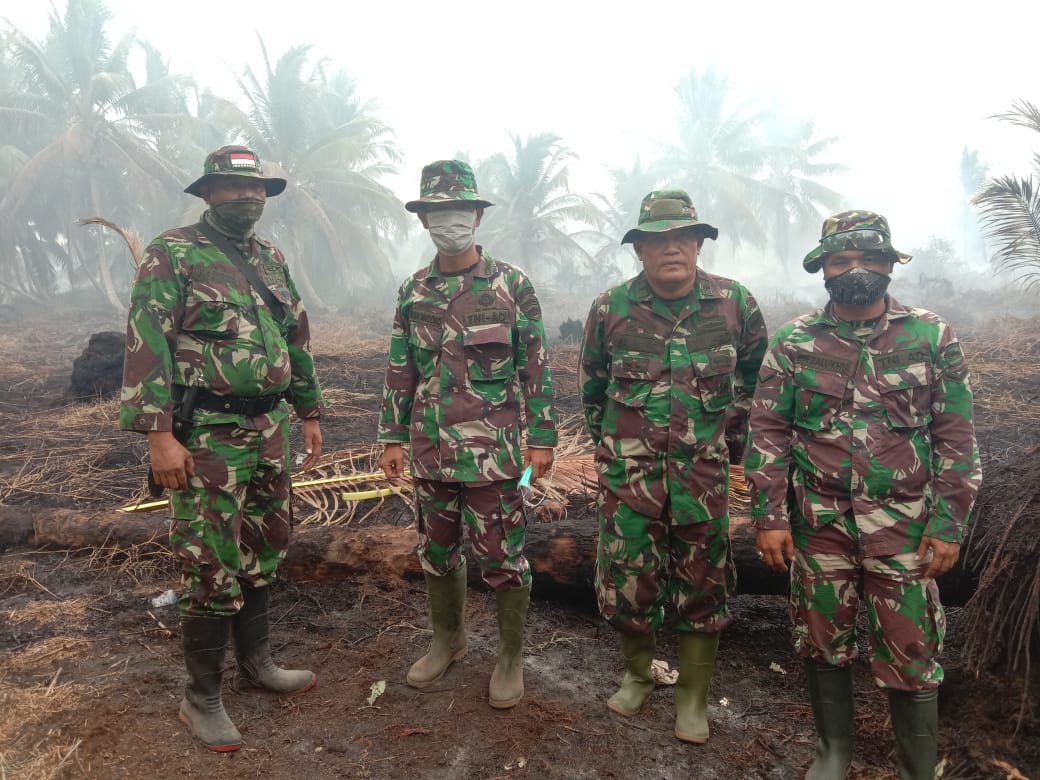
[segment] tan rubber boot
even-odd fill
[[[710,732],[707,718],[709,689],[715,666],[719,634],[681,632],[679,638],[679,676],[675,690],[676,719],[675,736],[682,741],[701,743],[707,741]]]
[[[467,582],[465,566],[461,566],[447,575],[440,577],[425,573],[431,612],[433,635],[429,651],[411,666],[406,677],[407,684],[418,689],[428,688],[442,678],[451,663],[461,660],[467,653],[467,644],[464,625],[464,613]]]
[[[653,632],[645,634],[635,634],[619,631],[619,641],[625,672],[620,687],[616,693],[608,699],[607,705],[613,712],[626,717],[634,716],[640,711],[646,700],[656,687],[652,671],[652,665],[656,648],[656,638]]]
[[[530,599],[531,585],[495,592],[499,633],[499,648],[498,659],[489,683],[489,703],[492,708],[507,709],[517,705],[525,693],[523,674],[523,651],[524,630]]]
[[[186,667],[189,677],[179,711],[179,719],[213,752],[228,752],[238,750],[242,743],[241,735],[224,710],[221,697],[224,661],[228,643],[230,617],[181,615],[182,643]]]
[[[253,588],[243,586],[244,605],[232,620],[232,630],[240,676],[244,684],[280,694],[303,693],[316,685],[316,677],[313,672],[306,670],[289,670],[278,667],[272,659],[269,632],[269,587]]]

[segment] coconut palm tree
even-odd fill
[[[1011,175],[988,179],[973,200],[979,213],[984,235],[995,247],[991,261],[998,269],[1010,271],[1018,275],[1018,280],[1028,289],[1040,283],[1040,153],[1033,156],[1033,171],[1022,178]],[[1040,109],[1028,101],[1013,102],[1010,110],[996,118],[1040,133]]]
[[[962,256],[966,262],[976,257],[983,257],[985,253],[978,222],[972,210],[972,199],[982,188],[988,172],[988,165],[980,159],[978,151],[963,147],[960,168],[960,178],[963,196],[962,229]]]
[[[820,177],[831,175],[846,170],[844,165],[817,160],[839,139],[832,137],[817,138],[813,120],[802,121],[791,127],[778,120],[769,120],[765,125],[768,137],[763,171],[759,178],[761,185],[757,193],[760,200],[757,210],[768,234],[768,246],[780,258],[782,270],[786,273],[793,246],[802,246],[815,241],[821,224],[826,215],[840,211],[844,203],[844,196],[818,181]]]
[[[592,196],[592,201],[599,208],[603,224],[599,231],[601,238],[595,251],[595,263],[601,274],[609,279],[610,274],[621,276],[640,266],[630,245],[621,245],[620,240],[627,231],[637,225],[640,205],[643,199],[649,192],[660,188],[661,182],[668,179],[668,169],[658,160],[645,165],[641,157],[637,156],[629,167],[607,168],[612,184],[610,196],[597,193]]]
[[[120,224],[134,224],[144,214],[165,213],[182,180],[178,171],[158,154],[148,139],[152,129],[146,107],[159,95],[181,88],[172,77],[137,87],[127,62],[136,39],[130,34],[111,44],[106,31],[111,14],[101,0],[69,0],[63,16],[52,10],[48,35],[38,43],[11,26],[7,39],[14,73],[12,88],[0,96],[0,137],[15,139],[14,144],[25,156],[7,179],[0,205],[0,245],[12,246],[16,258],[14,274],[27,293],[45,296],[61,285],[78,286],[88,282],[101,290],[114,307],[123,308],[120,288],[129,281],[131,264],[116,279],[113,275],[103,238],[93,241],[73,227],[78,216],[104,214]]]
[[[201,114],[225,130],[229,139],[247,144],[259,153],[269,167],[278,170],[290,182],[284,194],[269,201],[264,230],[290,253],[293,272],[311,305],[324,308],[356,302],[375,288],[381,290],[393,284],[389,246],[411,226],[402,203],[381,180],[395,171],[400,158],[391,129],[377,117],[375,104],[360,101],[354,81],[343,72],[327,73],[324,60],[308,68],[310,46],[293,46],[273,64],[262,39],[259,41],[264,69],[258,74],[248,67],[236,82],[245,104],[245,111],[230,101],[210,94],[205,100]],[[319,294],[315,279],[323,279]]]
[[[768,159],[768,147],[762,140],[761,127],[765,113],[746,104],[733,104],[728,76],[710,67],[700,73],[692,69],[679,80],[676,90],[679,107],[678,128],[679,142],[666,149],[666,160],[672,168],[671,184],[689,192],[700,217],[713,224],[725,226],[719,237],[737,246],[745,242],[762,247],[766,241],[766,227],[755,206],[762,201],[763,183],[757,179]]]
[[[602,226],[601,214],[588,198],[571,191],[568,163],[577,157],[555,134],[540,133],[526,138],[511,135],[512,147],[511,154],[497,153],[477,164],[476,171],[482,194],[496,206],[486,212],[480,231],[481,241],[489,246],[493,254],[519,266],[536,278],[571,283],[596,271],[596,260],[588,245],[588,231]]]

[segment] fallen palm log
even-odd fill
[[[302,583],[329,583],[365,578],[385,582],[422,578],[415,551],[415,530],[409,525],[374,524],[362,527],[305,525],[297,526],[282,572],[287,578]],[[29,520],[24,511],[0,510],[0,549],[24,545],[90,550],[101,548],[130,549],[149,545],[164,550],[168,543],[168,520],[162,513],[128,514],[113,511],[91,514],[65,509],[46,509],[33,512]],[[595,517],[587,513],[575,513],[560,520],[529,524],[525,551],[532,568],[536,596],[582,601],[592,598],[597,535]],[[788,577],[768,570],[755,555],[753,526],[746,515],[734,515],[730,526],[740,594],[785,594]],[[944,604],[962,604],[974,587],[974,576],[957,567],[940,581]],[[481,576],[472,555],[468,555],[470,584],[477,585]],[[387,512],[398,515],[407,510],[404,505],[387,507]]]

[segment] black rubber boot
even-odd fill
[[[843,780],[846,776],[852,760],[854,736],[854,709],[852,667],[817,664],[807,660],[804,664],[817,734],[816,757],[806,776],[806,780]]]
[[[206,746],[210,750],[216,752],[230,752],[241,748],[241,735],[224,710],[221,695],[224,662],[227,646],[231,617],[182,615],[181,622],[183,651],[189,678],[178,716]]]
[[[635,634],[619,631],[618,636],[625,672],[619,689],[608,700],[608,709],[627,718],[637,714],[656,686],[652,671],[652,665],[656,648],[655,634],[651,632],[644,634]]]
[[[243,586],[244,605],[234,617],[232,627],[240,678],[245,685],[281,694],[303,693],[316,685],[316,677],[311,671],[282,669],[274,663],[271,654],[269,631],[269,587],[251,588]]]
[[[938,688],[918,691],[907,691],[888,689],[890,713],[895,739],[899,776],[900,780],[933,780],[937,759],[938,713],[937,704]]]
[[[462,659],[467,653],[467,643],[464,626],[464,615],[467,580],[466,568],[462,566],[442,577],[425,574],[430,605],[433,635],[429,651],[411,666],[406,677],[407,684],[418,689],[428,688],[442,678],[451,663]]]

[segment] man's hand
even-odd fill
[[[923,536],[916,554],[917,561],[924,560],[927,556],[929,547],[932,551],[933,556],[928,568],[923,576],[927,578],[937,578],[951,569],[959,558],[960,547],[958,543],[947,542],[928,536]]]
[[[525,450],[523,460],[523,466],[532,465],[532,482],[547,474],[551,468],[554,461],[554,452],[553,448],[534,447],[529,446]]]
[[[378,464],[388,479],[395,480],[403,476],[404,466],[404,449],[402,444],[398,443],[386,443]]]
[[[300,467],[302,471],[308,471],[316,466],[320,458],[322,450],[322,437],[318,418],[304,418],[302,422],[302,428],[305,457]]]
[[[795,551],[792,535],[789,530],[758,530],[756,536],[756,548],[762,561],[771,568],[779,572],[785,572],[789,569],[786,561],[793,559]]]
[[[188,477],[194,476],[194,464],[190,452],[174,436],[172,432],[149,431],[147,435],[151,468],[155,482],[170,490],[185,490],[188,486]]]

